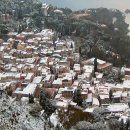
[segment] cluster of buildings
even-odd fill
[[[43,29],[40,33],[28,32],[23,32],[19,34],[13,32],[8,34],[9,39],[6,42],[0,39],[0,89],[8,91],[6,92],[13,97],[20,97],[18,98],[28,97],[30,93],[36,98],[38,98],[41,90],[46,91],[50,97],[55,101],[55,105],[59,108],[68,108],[68,106],[76,106],[77,104],[73,101],[73,97],[75,90],[80,89],[82,98],[87,107],[84,108],[84,111],[90,111],[88,108],[99,106],[100,104],[109,108],[111,108],[109,104],[110,104],[110,89],[112,92],[112,101],[116,106],[122,105],[127,103],[130,93],[130,69],[126,68],[122,68],[122,74],[125,75],[124,82],[121,84],[112,84],[104,82],[104,71],[111,72],[115,72],[115,76],[118,76],[118,73],[111,63],[98,59],[97,60],[98,65],[97,66],[98,72],[94,72],[94,59],[96,58],[91,58],[85,61],[81,61],[79,53],[75,52],[75,42],[71,39],[53,41],[54,34],[56,33],[49,29]],[[100,101],[98,100],[100,96]]]

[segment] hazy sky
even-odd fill
[[[126,8],[130,9],[130,0],[42,0],[45,1],[47,3],[58,6],[59,7],[67,7],[72,9],[75,10],[87,8],[91,8],[91,7],[93,8],[100,7],[115,8],[123,10],[128,9]]]

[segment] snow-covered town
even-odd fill
[[[53,42],[53,38],[56,33],[49,29],[43,29],[40,33],[28,32],[22,32],[21,34],[13,33],[9,33],[9,38],[6,42],[0,39],[0,63],[1,61],[0,69],[1,73],[0,74],[1,113],[6,113],[7,119],[1,116],[1,122],[8,123],[7,118],[11,124],[12,122],[12,128],[13,127],[15,120],[11,121],[12,120],[7,117],[12,115],[12,118],[16,118],[16,114],[19,115],[17,120],[22,124],[26,123],[26,128],[28,122],[30,129],[39,130],[44,126],[41,119],[34,123],[33,118],[30,117],[29,111],[32,106],[29,102],[31,94],[35,103],[37,104],[40,97],[40,92],[45,91],[56,108],[56,112],[57,111],[62,110],[67,111],[69,107],[80,107],[84,113],[85,112],[92,113],[95,108],[100,107],[105,107],[108,113],[118,114],[123,119],[129,118],[130,84],[130,69],[125,67],[119,68],[113,67],[112,63],[109,63],[100,59],[95,58],[91,58],[86,60],[81,60],[80,56],[80,52],[75,52],[75,43],[70,39],[63,40],[57,39],[57,41]],[[116,79],[121,80],[120,83],[115,80],[111,83],[109,76],[111,74]],[[57,117],[55,112],[54,117],[52,117],[52,122],[55,126],[57,125],[53,118]],[[45,113],[43,108],[43,110],[41,110],[41,114]],[[42,125],[41,127],[40,122]]]
[[[119,54],[114,53],[112,48],[108,47],[109,51],[105,50],[109,45],[105,45],[101,40],[100,42],[101,36],[97,37],[96,48],[100,50],[107,55],[111,54],[116,60],[112,63],[99,58],[99,56],[88,56],[81,54],[83,50],[86,55],[86,51],[91,51],[94,45],[89,45],[90,40],[92,40],[92,36],[98,35],[90,29],[100,28],[100,35],[102,35],[101,29],[103,28],[103,35],[107,25],[92,22],[91,27],[87,25],[89,31],[86,43],[82,43],[82,47],[78,45],[72,38],[76,32],[76,30],[72,30],[72,37],[68,35],[61,36],[60,32],[63,28],[65,34],[65,30],[61,25],[61,29],[58,33],[55,29],[44,27],[44,26],[39,29],[31,29],[29,19],[28,17],[27,22],[27,27],[21,31],[10,31],[0,39],[0,130],[91,130],[130,130],[130,68],[125,65],[121,67],[115,67],[114,65],[119,58]],[[49,8],[53,8],[44,3],[40,9],[40,10],[45,18],[40,24],[45,25],[45,22],[49,21],[51,18],[50,14],[53,12],[57,19],[66,19],[67,17],[62,10],[58,9],[51,10],[49,15],[48,12]],[[81,14],[85,11],[80,11],[80,14],[73,13],[69,16],[73,15],[77,19],[82,16],[90,16],[90,9],[86,14]],[[2,19],[4,23],[8,24],[13,17],[2,15]],[[117,123],[124,124],[119,127]],[[87,20],[87,24],[91,24]],[[88,129],[85,128],[89,125]],[[21,28],[23,27],[19,26],[17,27]],[[68,32],[70,33],[70,27]],[[105,40],[108,39],[103,37]]]

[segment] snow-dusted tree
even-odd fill
[[[54,112],[55,112],[55,107],[52,105],[50,101],[47,97],[47,95],[45,91],[41,91],[40,94],[40,98],[39,102],[42,107],[45,111],[45,113],[46,113],[48,117]]]
[[[108,121],[109,127],[109,129],[112,130],[119,130],[120,128],[120,122],[116,119],[111,119]]]
[[[29,103],[34,103],[34,98],[32,94],[29,94]]]
[[[93,125],[89,122],[83,121],[81,121],[77,123],[75,127],[76,129],[77,130],[90,130],[90,129],[92,126]]]
[[[109,92],[109,99],[111,103],[112,101],[112,99],[113,93],[111,89]]]
[[[82,104],[83,100],[81,96],[81,92],[80,89],[78,89],[74,91],[73,100],[75,102],[76,102],[78,106],[82,106]]]

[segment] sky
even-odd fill
[[[59,7],[67,7],[73,9],[71,10],[75,10],[87,8],[94,8],[101,7],[114,8],[122,10],[129,9],[130,9],[130,0],[42,0],[45,1],[47,3],[58,6]]]

